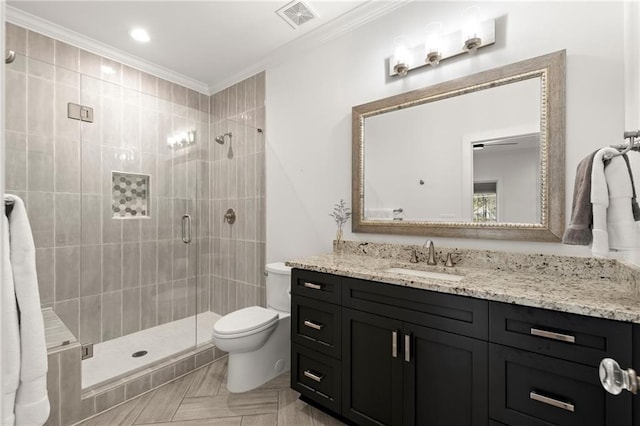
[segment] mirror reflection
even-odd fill
[[[469,93],[365,118],[364,125],[364,219],[428,221],[540,223],[540,168],[539,147],[540,121],[540,78],[536,77]]]

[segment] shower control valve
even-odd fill
[[[236,215],[235,211],[231,208],[229,208],[226,212],[223,219],[225,222],[231,225],[236,222]]]

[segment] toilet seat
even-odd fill
[[[213,333],[218,336],[225,338],[239,337],[259,332],[277,323],[279,316],[277,312],[257,306],[253,306],[238,310],[224,316],[214,324]]]

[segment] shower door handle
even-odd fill
[[[186,244],[190,243],[191,241],[191,216],[188,214],[184,214],[182,217],[182,241]]]

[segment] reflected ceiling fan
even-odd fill
[[[480,150],[486,148],[509,145],[518,145],[518,142],[496,142],[492,143],[485,142],[481,143],[474,143],[473,145],[473,149],[476,150]]]
[[[524,134],[501,138],[499,139],[488,139],[479,141],[472,144],[473,150],[481,150],[485,148],[489,148],[494,147],[512,145],[519,145],[521,139],[528,139],[534,136],[539,136],[539,133],[532,133],[530,134]]]

